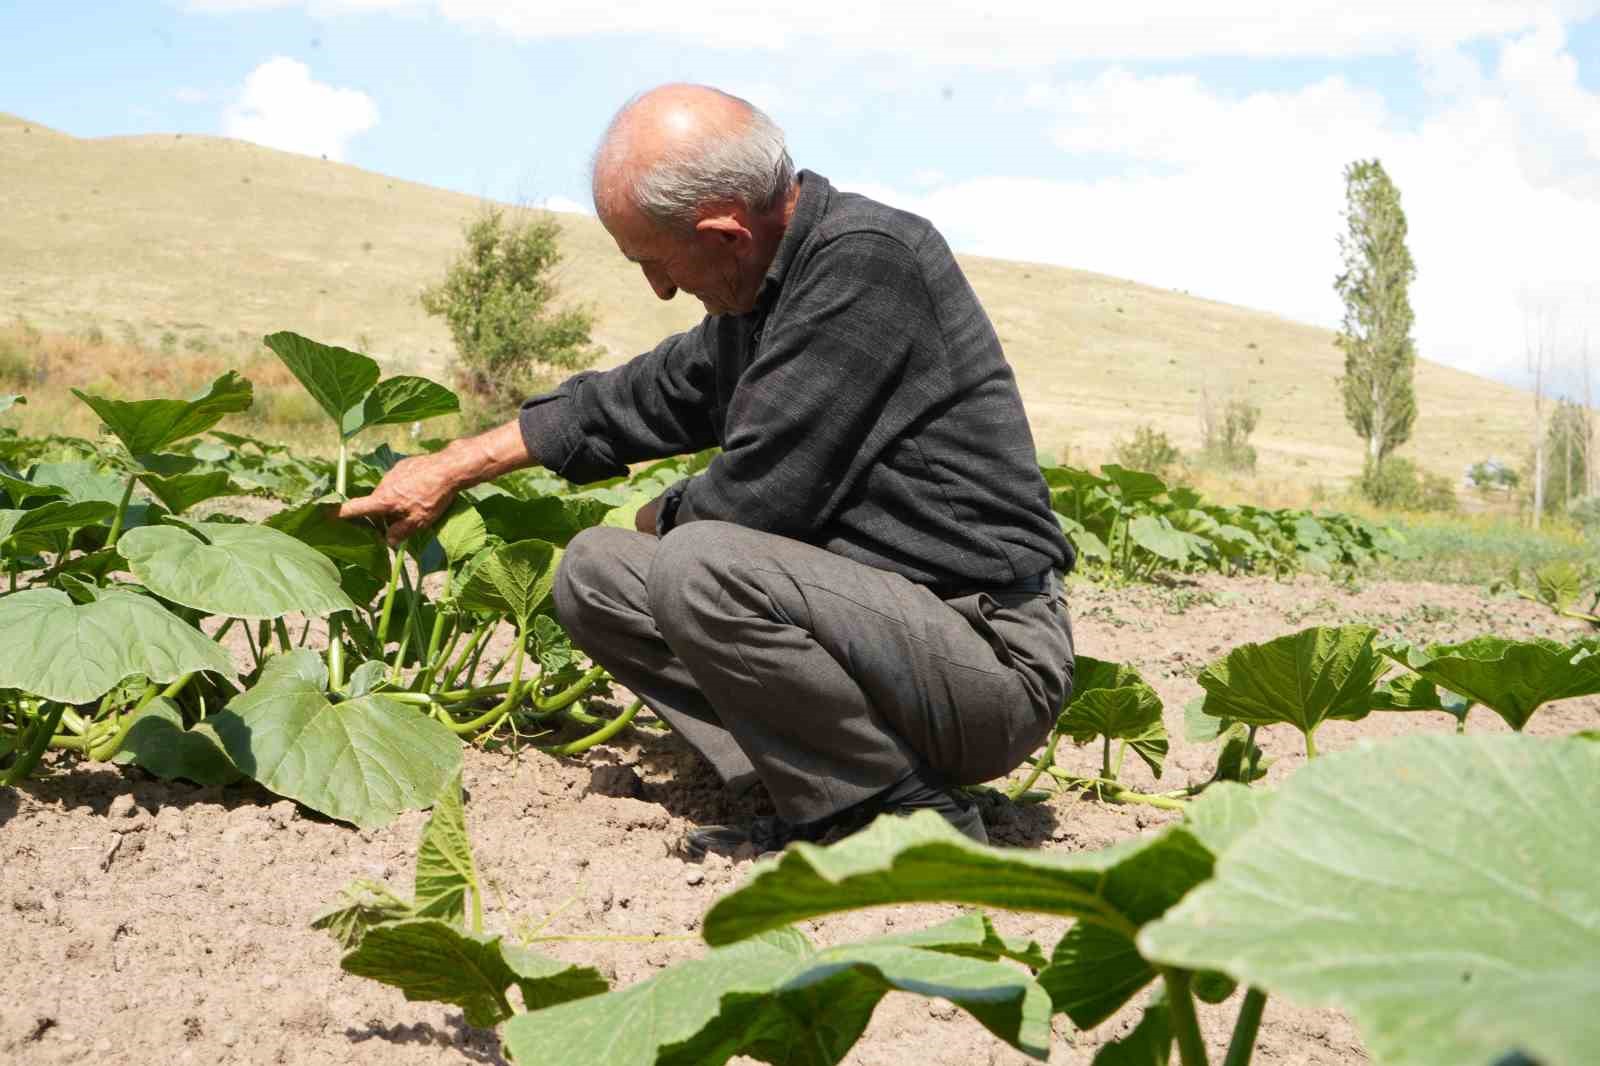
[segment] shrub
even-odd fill
[[[425,312],[445,319],[457,349],[455,377],[466,398],[489,422],[505,417],[541,381],[556,371],[574,371],[591,365],[599,355],[591,343],[592,315],[587,309],[554,307],[557,291],[551,272],[561,259],[557,239],[562,229],[553,218],[533,216],[508,221],[503,212],[492,208],[465,226],[465,250],[448,268],[443,280],[420,293]]]
[[[1391,456],[1376,464],[1366,463],[1357,488],[1364,499],[1379,507],[1426,512],[1454,512],[1458,504],[1453,484],[1449,478],[1435,473],[1420,471],[1414,462],[1407,458]]]
[[[1203,394],[1201,412],[1202,447],[1200,459],[1204,464],[1231,471],[1254,472],[1257,460],[1257,450],[1248,442],[1259,422],[1260,408],[1244,399],[1233,399],[1226,402],[1220,410],[1214,407],[1209,397]]]
[[[177,351],[179,340],[177,333],[171,330],[164,331],[160,338],[160,349],[163,354],[171,355]]]
[[[1129,468],[1151,472],[1164,477],[1169,469],[1182,463],[1182,454],[1164,433],[1147,424],[1137,426],[1131,440],[1115,442],[1114,447],[1118,463]]]

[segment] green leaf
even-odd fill
[[[224,471],[210,471],[163,476],[147,473],[141,475],[140,480],[169,511],[178,514],[201,502],[218,497],[239,494],[240,488],[232,484],[230,476]]]
[[[549,599],[562,552],[552,544],[537,540],[525,540],[498,546],[468,571],[464,571],[458,592],[459,603],[468,609],[485,610],[507,614],[514,620],[519,630],[525,630],[532,616],[544,606]]]
[[[1169,1066],[1174,1038],[1170,1012],[1164,994],[1158,992],[1146,1006],[1138,1024],[1128,1035],[1102,1046],[1093,1059],[1091,1066]]]
[[[68,704],[83,704],[99,698],[131,674],[142,674],[161,684],[192,672],[207,669],[233,679],[237,675],[226,651],[149,598],[118,589],[106,589],[95,602],[76,606],[62,590],[33,588],[0,598],[0,686]]]
[[[461,765],[461,744],[448,729],[412,708],[379,694],[331,704],[322,689],[327,680],[319,659],[310,650],[301,649],[269,659],[256,686],[236,697],[208,722],[239,769],[274,792],[334,818],[369,829],[384,826],[403,811],[431,805]]]
[[[1058,728],[1080,746],[1100,737],[1126,741],[1156,777],[1160,777],[1169,742],[1162,719],[1162,705],[1158,694],[1146,684],[1118,688],[1094,688],[1073,696],[1058,721]]]
[[[248,619],[271,619],[293,612],[319,617],[356,606],[341,589],[338,569],[323,554],[279,530],[265,526],[217,522],[183,522],[179,525],[150,526],[129,531],[116,544],[137,578],[152,591],[169,600],[208,613]]]
[[[373,527],[364,523],[340,520],[336,516],[336,505],[310,503],[278,512],[266,520],[266,526],[284,533],[326,556],[338,569],[340,586],[354,603],[367,604],[386,587],[391,574],[390,554],[382,535]]]
[[[1457,644],[1437,644],[1424,649],[1409,647],[1385,649],[1385,653],[1408,666],[1424,679],[1492,709],[1514,729],[1521,730],[1535,711],[1546,702],[1600,692],[1600,642],[1582,639],[1567,645],[1544,639],[1514,641],[1495,636],[1483,636]]]
[[[1186,741],[1197,744],[1210,742],[1220,736],[1230,724],[1227,719],[1215,717],[1204,713],[1205,696],[1201,695],[1190,700],[1184,706],[1184,736]]]
[[[15,405],[26,405],[27,401],[25,396],[18,394],[0,394],[0,413],[3,413]]]
[[[72,393],[92,408],[106,426],[117,436],[132,456],[158,452],[179,440],[208,430],[228,415],[249,410],[253,397],[252,384],[234,371],[228,371],[213,382],[206,393],[190,401],[163,399],[123,401],[91,395],[73,388]]]
[[[572,1003],[513,1018],[504,1029],[507,1048],[518,1062],[558,1062],[581,1066],[718,1066],[737,1054],[797,1066],[826,1066],[840,1061],[858,1038],[883,995],[895,989],[951,999],[1002,1040],[1038,1059],[1049,1050],[1049,1000],[1027,974],[1011,965],[875,941],[804,953],[801,945],[762,938],[714,951],[702,959],[678,964],[652,978],[588,1002]]]
[[[376,980],[400,989],[408,1001],[433,1001],[462,1007],[468,1025],[488,1029],[514,1015],[507,993],[516,985],[525,999],[541,1007],[604,993],[607,984],[594,969],[557,962],[516,946],[502,943],[500,936],[481,936],[460,931],[444,921],[431,918],[411,918],[376,925],[368,929],[354,950],[345,955],[340,964],[346,972]]]
[[[1101,472],[1114,485],[1120,496],[1124,505],[1131,506],[1148,501],[1165,493],[1168,487],[1163,480],[1153,473],[1125,468],[1113,463],[1101,465]]]
[[[0,510],[0,547],[11,541],[31,546],[37,550],[52,550],[59,546],[52,541],[39,542],[35,538],[40,535],[72,530],[108,521],[115,515],[115,506],[101,501],[90,501],[71,503],[61,500],[52,500],[30,510]]]
[[[460,408],[458,397],[448,389],[422,377],[401,375],[379,381],[364,398],[359,426],[347,436],[370,426],[390,424],[404,424],[458,412]]]
[[[1364,625],[1335,627],[1314,627],[1267,642],[1241,645],[1203,670],[1196,680],[1205,691],[1204,714],[1264,726],[1286,721],[1308,735],[1326,718],[1359,720],[1371,710],[1373,688],[1388,666],[1373,646],[1376,631]]]
[[[451,506],[435,530],[435,534],[448,560],[453,564],[469,558],[487,545],[487,535],[483,518],[473,506],[458,498]]]
[[[1182,566],[1195,557],[1203,557],[1207,542],[1204,537],[1174,528],[1164,515],[1138,515],[1129,523],[1128,534],[1135,545],[1165,561]]]
[[[132,725],[120,749],[111,761],[118,764],[136,764],[163,780],[183,779],[202,785],[226,785],[240,779],[241,774],[228,758],[214,735],[202,725],[192,730],[186,729],[181,714],[168,699],[158,698],[146,705]]]
[[[479,892],[470,839],[466,829],[459,771],[444,787],[434,805],[433,811],[424,829],[417,854],[414,893],[415,911],[418,916],[439,918],[461,925],[465,920],[468,892]]]
[[[348,437],[361,428],[364,411],[358,408],[379,380],[381,372],[377,363],[369,357],[340,347],[322,344],[291,332],[284,331],[265,336],[262,342],[274,352],[340,429],[341,434]],[[355,427],[346,432],[346,413],[354,415]]]
[[[412,905],[401,899],[384,884],[366,879],[358,879],[341,890],[340,900],[317,915],[311,923],[312,928],[328,931],[346,950],[354,948],[371,928],[383,923],[414,917]]]
[[[1145,955],[1170,965],[1214,968],[1300,1004],[1337,1007],[1357,1021],[1374,1062],[1391,1066],[1441,1066],[1493,1062],[1515,1050],[1549,1066],[1589,1063],[1600,1040],[1600,894],[1595,887],[1594,858],[1600,851],[1600,747],[1514,736],[1419,736],[1316,759],[1287,780],[1255,827],[1246,831],[1218,862],[1215,876],[1138,937]]]
[[[0,490],[7,494],[13,504],[21,505],[34,498],[52,498],[66,495],[66,491],[62,486],[39,483],[30,478],[24,478],[8,465],[0,462]]]
[[[482,516],[488,532],[508,542],[537,538],[564,548],[578,532],[602,523],[616,505],[607,501],[590,497],[568,497],[546,496],[523,500],[510,495],[498,495],[481,500],[476,505]]]

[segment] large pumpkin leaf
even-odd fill
[[[1199,534],[1178,529],[1163,515],[1138,515],[1129,524],[1128,534],[1134,544],[1164,561],[1180,566],[1198,558],[1204,558],[1209,541]]]
[[[228,415],[245,411],[252,403],[253,387],[247,379],[230,370],[215,380],[205,394],[188,401],[162,399],[123,401],[92,395],[73,388],[72,393],[92,408],[106,426],[122,441],[130,454],[137,455],[158,452],[179,440],[208,430]]]
[[[1326,718],[1359,720],[1371,710],[1373,688],[1388,666],[1374,647],[1375,629],[1354,625],[1338,627],[1314,627],[1263,643],[1243,644],[1205,668],[1196,679],[1206,693],[1203,711],[1208,715],[1256,725],[1287,722],[1309,735]]]
[[[1215,876],[1138,937],[1145,955],[1175,966],[1219,968],[1255,986],[1305,1005],[1335,1006],[1355,1018],[1374,1061],[1385,1066],[1446,1066],[1513,1061],[1513,1051],[1550,1066],[1589,1064],[1600,1041],[1600,892],[1594,876],[1594,856],[1600,853],[1600,747],[1578,741],[1548,741],[1516,736],[1411,737],[1316,760],[1288,779],[1254,828],[1247,829],[1219,860]]]
[[[66,496],[66,491],[62,486],[41,483],[30,477],[25,477],[4,462],[0,462],[0,492],[4,492],[12,505],[22,506],[31,498],[48,498]]]
[[[285,533],[267,526],[214,522],[184,522],[180,525],[150,526],[129,531],[118,542],[118,549],[140,581],[161,597],[208,613],[247,619],[271,619],[293,611],[319,617],[356,606],[341,589],[339,571],[327,557]]]
[[[703,959],[679,964],[650,979],[587,1002],[567,1004],[513,1018],[505,1028],[506,1046],[518,1062],[558,1062],[579,1066],[718,1066],[737,1054],[797,1066],[830,1066],[845,1057],[887,991],[902,990],[952,1000],[1002,1040],[1038,1059],[1048,1052],[1050,1002],[1030,976],[1013,965],[878,940],[814,951],[796,931],[786,930],[713,951]]]
[[[1124,504],[1130,506],[1145,502],[1166,493],[1168,487],[1162,479],[1153,473],[1130,469],[1112,463],[1102,465],[1101,472],[1114,485]]]
[[[364,523],[339,520],[335,515],[336,506],[314,502],[281,511],[268,518],[265,524],[290,536],[326,556],[337,567],[341,586],[350,599],[359,604],[369,603],[388,583],[391,573],[390,554],[382,535],[373,527]]]
[[[363,414],[361,407],[369,391],[378,383],[381,373],[378,364],[368,356],[340,347],[323,344],[284,330],[264,337],[263,343],[273,351],[346,436],[350,436],[361,428]],[[347,425],[347,414],[352,416],[353,428]]]
[[[552,544],[537,540],[524,540],[496,547],[464,573],[458,593],[459,602],[468,609],[487,610],[508,614],[515,621],[519,630],[526,629],[530,619],[549,599],[562,552]]]
[[[378,694],[332,704],[323,690],[327,679],[315,653],[300,649],[269,660],[256,686],[240,695],[207,721],[238,768],[271,790],[329,816],[367,828],[382,827],[404,810],[424,808],[434,802],[461,764],[461,743],[448,729],[410,707]]]
[[[362,402],[360,422],[348,435],[370,426],[416,422],[459,411],[460,405],[457,396],[448,389],[423,377],[400,375],[380,381],[367,394]]]
[[[1063,533],[1073,546],[1077,554],[1087,559],[1102,560],[1109,558],[1109,551],[1103,540],[1075,519],[1056,511],[1055,515]]]
[[[240,779],[241,774],[228,758],[213,733],[202,725],[193,730],[186,729],[181,715],[168,699],[156,698],[139,712],[113,762],[119,764],[136,764],[163,780],[185,779],[202,785],[224,785]]]
[[[608,513],[617,508],[615,503],[593,497],[547,496],[524,500],[504,493],[478,501],[477,506],[488,532],[510,542],[528,539],[539,539],[563,547],[580,531],[602,523]]]
[[[1078,919],[1054,951],[1052,964],[1038,978],[1057,1004],[1081,1025],[1098,1024],[1156,976],[1132,948],[1133,933],[1210,875],[1212,854],[1189,829],[1177,826],[1097,852],[1065,854],[994,848],[972,843],[935,814],[926,812],[908,817],[883,817],[864,831],[828,848],[796,843],[774,863],[762,864],[746,886],[718,901],[706,916],[703,933],[712,944],[724,944],[790,923],[842,910],[911,902],[951,902],[1037,912]]]
[[[1582,639],[1566,646],[1546,639],[1515,641],[1495,636],[1483,636],[1457,644],[1438,644],[1427,648],[1403,647],[1385,651],[1424,679],[1492,709],[1514,729],[1521,730],[1538,707],[1547,702],[1600,692],[1600,642]]]
[[[82,704],[99,698],[128,676],[141,674],[156,682],[168,682],[188,673],[207,669],[231,678],[236,676],[231,660],[223,649],[149,598],[119,589],[104,590],[94,602],[76,606],[65,592],[54,589],[30,589],[0,598],[0,688],[10,688],[64,703]]]
[[[452,563],[458,563],[477,553],[487,545],[487,533],[483,518],[474,507],[463,499],[457,498],[435,528],[435,536],[447,559]]]
[[[500,936],[469,934],[438,918],[412,918],[378,924],[367,929],[355,949],[344,956],[340,965],[346,972],[398,987],[408,1000],[441,1002],[462,1007],[468,1025],[487,1029],[514,1015],[508,996],[509,989],[516,985],[531,1010],[603,993],[608,985],[593,968],[563,963],[501,940]]]
[[[162,476],[151,473],[141,474],[140,480],[169,511],[177,515],[203,501],[219,497],[239,494],[244,490],[233,484],[227,471],[199,471]]]
[[[52,500],[30,510],[0,509],[0,547],[4,547],[8,541],[37,545],[36,537],[43,534],[58,533],[104,522],[115,516],[115,505],[95,500],[73,503],[62,500]]]

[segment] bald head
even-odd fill
[[[633,98],[613,118],[595,154],[592,187],[597,210],[604,216],[632,206],[664,228],[681,232],[692,227],[704,209],[737,205],[756,212],[766,212],[785,199],[794,182],[794,169],[780,129],[759,109],[737,97],[706,86],[669,83]]]

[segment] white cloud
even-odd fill
[[[372,128],[379,119],[374,99],[359,90],[333,87],[314,80],[307,64],[279,55],[259,65],[248,75],[235,102],[224,112],[223,127],[226,135],[285,150],[337,160],[343,158],[349,139]]]
[[[1560,30],[1544,26],[1505,42],[1489,72],[1457,53],[1430,57],[1431,84],[1451,91],[1420,124],[1405,125],[1378,97],[1335,76],[1292,91],[1226,97],[1190,77],[1139,76],[1115,69],[1091,80],[1037,88],[1029,100],[1049,117],[1050,136],[1066,153],[1112,156],[1122,173],[1092,181],[992,176],[919,190],[844,183],[931,217],[958,246],[977,253],[1070,265],[1336,326],[1342,310],[1331,284],[1339,265],[1336,239],[1343,226],[1343,166],[1358,158],[1378,156],[1401,191],[1418,277],[1412,291],[1420,350],[1426,357],[1505,378],[1521,375],[1524,292],[1545,293],[1560,303],[1569,356],[1586,324],[1600,353],[1600,192],[1600,96],[1582,89]]]
[[[643,0],[431,0],[444,17],[526,39],[655,33],[719,47],[799,49],[823,43],[831,50],[914,55],[926,61],[998,68],[1069,59],[1168,59],[1191,56],[1346,56],[1441,48],[1471,40],[1525,31],[1547,16],[1574,20],[1600,12],[1600,0],[1457,0],[1453,3],[1397,3],[1393,0],[1225,0],[1127,0],[1109,5],[1060,0],[994,0],[979,6],[967,0],[853,0],[846,12],[835,5],[797,5],[767,0],[685,0],[672,4]],[[222,11],[299,6],[318,14],[425,6],[423,0],[188,0],[192,10]]]
[[[538,207],[552,212],[594,215],[594,211],[591,205],[579,202],[570,198],[558,195],[545,198],[537,203]]]

